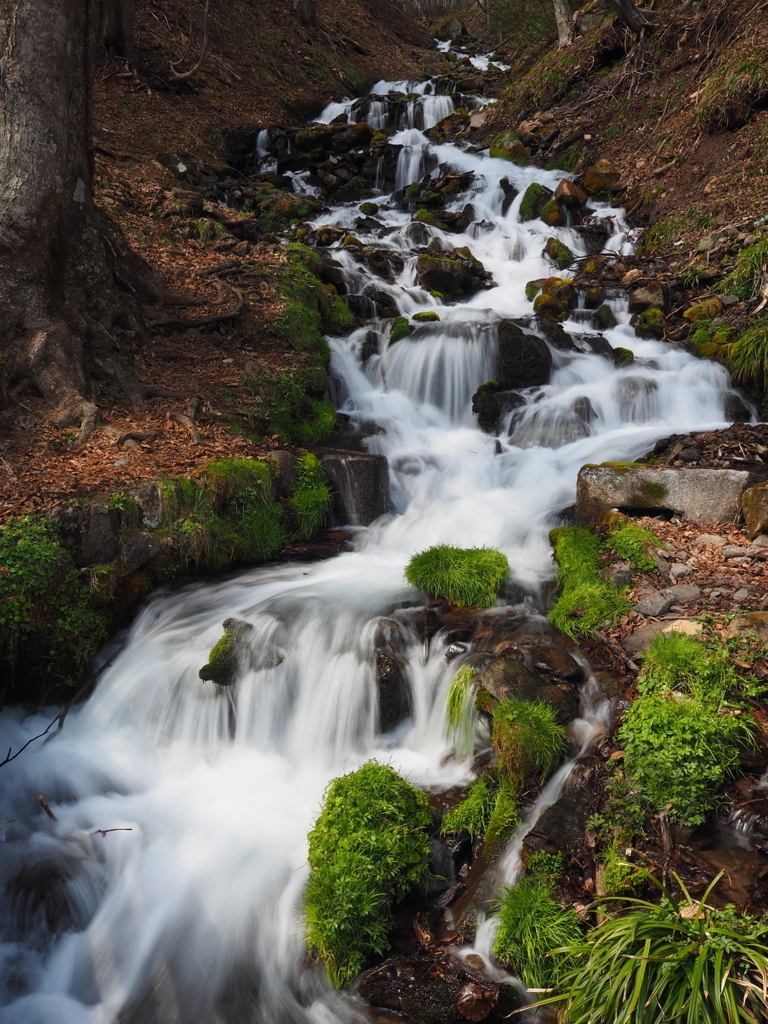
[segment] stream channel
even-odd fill
[[[409,336],[390,344],[391,319],[372,320],[332,343],[333,396],[369,452],[387,456],[393,511],[353,534],[352,550],[325,562],[264,567],[154,595],[138,616],[120,653],[102,673],[95,691],[50,742],[38,742],[2,770],[0,999],[2,1024],[276,1024],[371,1020],[355,996],[329,992],[320,969],[306,969],[300,901],[306,878],[306,841],[329,781],[373,757],[392,765],[417,786],[440,790],[469,781],[473,754],[457,755],[448,731],[445,698],[463,658],[446,658],[450,635],[441,629],[426,643],[418,627],[426,599],[404,583],[403,570],[412,554],[438,543],[499,548],[513,567],[496,612],[538,619],[545,614],[554,570],[547,534],[574,500],[577,472],[584,463],[634,459],[665,435],[725,426],[726,370],[669,344],[639,339],[630,326],[626,297],[608,299],[618,324],[603,334],[612,346],[632,350],[635,364],[621,367],[592,349],[598,339],[590,311],[576,308],[563,326],[576,342],[569,350],[544,342],[552,358],[548,383],[526,389],[492,435],[479,429],[471,407],[473,393],[497,371],[500,321],[515,319],[531,337],[540,334],[524,284],[554,273],[542,250],[553,234],[579,256],[586,254],[583,232],[518,217],[523,191],[534,180],[554,190],[566,174],[511,164],[461,144],[433,143],[423,133],[459,101],[426,83],[379,83],[363,105],[334,104],[319,120],[368,118],[398,148],[395,191],[428,175],[465,174],[466,189],[452,196],[446,212],[468,211],[468,228],[459,233],[416,221],[387,191],[374,196],[379,215],[360,220],[359,201],[340,204],[318,215],[314,224],[347,229],[366,245],[397,255],[402,270],[375,286],[403,316],[432,311],[441,319],[418,324]],[[389,733],[378,730],[374,636],[382,616],[397,623],[410,693],[410,715]],[[435,253],[466,245],[492,276],[486,287],[455,303],[428,293],[416,277],[417,251]],[[252,623],[253,658],[227,691],[197,677],[228,616]],[[606,252],[631,253],[634,236],[618,208],[590,199],[589,214],[607,228]],[[347,295],[364,299],[372,275],[354,249],[338,241],[329,253],[341,264]],[[15,750],[51,719],[10,710],[0,719],[0,745]],[[601,723],[598,707],[573,729],[575,751]],[[391,97],[399,95],[400,124],[388,123]],[[260,137],[258,153],[266,167],[271,160],[268,136]],[[506,858],[508,878],[518,872],[514,841]],[[295,188],[313,190],[311,176],[299,172]],[[41,792],[55,812],[55,822],[37,804]]]

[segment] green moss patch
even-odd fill
[[[621,596],[613,583],[603,578],[600,565],[600,544],[598,539],[589,529],[576,527],[565,527],[554,530],[552,537],[556,559],[558,564],[557,581],[561,589],[560,594],[549,616],[550,620],[565,633],[575,639],[581,636],[590,636],[606,624],[610,625],[629,608],[629,602]]]
[[[207,664],[200,669],[199,678],[204,681],[210,681],[223,686],[228,686],[235,682],[240,666],[243,647],[243,641],[252,630],[251,626],[247,623],[229,619],[224,622],[224,633],[210,651]]]
[[[393,344],[402,339],[410,335],[414,329],[410,324],[408,318],[404,316],[396,316],[393,320],[390,330],[390,343]]]

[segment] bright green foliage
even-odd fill
[[[550,194],[543,186],[536,182],[532,182],[527,188],[523,196],[519,210],[520,220],[526,222],[534,219],[538,217],[540,212],[547,202]]]
[[[638,689],[641,694],[656,694],[673,691],[689,696],[718,710],[729,693],[738,691],[741,681],[727,649],[720,645],[710,647],[695,637],[672,631],[668,634],[660,633],[654,638],[644,659],[642,671],[638,679]]]
[[[484,835],[495,800],[494,795],[490,789],[487,781],[483,776],[473,782],[465,798],[455,807],[444,815],[441,826],[441,833],[446,834],[452,834],[462,832],[467,832],[473,840]]]
[[[659,547],[662,543],[652,531],[634,522],[628,522],[610,533],[606,546],[617,553],[620,558],[628,560],[632,568],[648,571],[655,571],[658,567],[656,562],[647,552],[648,547],[652,545]]]
[[[428,311],[424,312],[415,313],[412,318],[416,323],[431,322],[436,322],[440,321],[440,317],[436,312]]]
[[[484,835],[486,850],[491,850],[515,828],[519,825],[519,817],[517,809],[518,790],[511,780],[502,777],[494,799],[491,811],[486,826]]]
[[[615,585],[601,576],[599,562],[600,548],[598,538],[589,529],[574,527],[553,531],[555,557],[558,563],[557,581],[562,590],[549,616],[550,620],[570,637],[589,636],[606,623],[611,623],[629,607],[629,602],[620,597]]]
[[[760,388],[764,391],[768,390],[768,317],[763,317],[747,330],[741,334],[731,346],[728,355],[728,365],[734,379],[742,383]]]
[[[226,625],[222,636],[213,647],[209,654],[208,663],[200,669],[199,674],[200,679],[213,682],[222,686],[230,685],[235,681],[240,664],[240,655],[243,637],[251,630],[247,623],[237,623],[233,625]]]
[[[394,343],[409,335],[413,332],[413,328],[410,324],[407,317],[403,316],[398,316],[393,319],[390,331],[390,343]]]
[[[20,656],[39,665],[41,672],[49,672],[58,680],[72,683],[96,651],[106,634],[104,619],[89,607],[90,594],[70,553],[58,543],[57,527],[30,515],[23,519],[8,521],[0,530],[0,659],[8,665],[14,665]]]
[[[306,380],[307,375],[282,373],[270,385],[264,396],[263,401],[272,429],[285,440],[305,444],[319,443],[328,438],[335,428],[336,411],[332,403],[321,400],[312,394]]]
[[[322,960],[334,985],[347,986],[360,971],[369,954],[383,955],[388,949],[392,907],[414,888],[427,882],[429,875],[431,815],[425,794],[414,789],[390,767],[370,761],[354,772],[330,783],[322,811],[309,837],[309,879],[304,899],[308,944]]]
[[[473,668],[465,667],[458,672],[452,681],[448,696],[448,713],[449,725],[453,735],[459,756],[467,756],[471,753],[473,746],[476,718],[474,703],[474,690],[472,683],[477,674]]]
[[[722,715],[712,708],[677,693],[641,695],[626,712],[617,740],[625,750],[624,766],[648,802],[658,811],[668,810],[671,817],[686,825],[699,825],[718,802],[723,783],[739,769],[738,742],[749,739],[752,720],[740,715]]]
[[[498,756],[499,768],[506,777],[521,787],[527,775],[534,771],[547,775],[559,764],[567,748],[565,729],[557,723],[556,712],[550,705],[541,701],[528,701],[516,698],[500,702],[494,707],[491,739]]]
[[[738,914],[732,904],[720,909],[707,906],[705,901],[721,876],[717,876],[699,903],[692,898],[679,878],[675,877],[683,895],[679,902],[665,889],[660,905],[637,899],[625,899],[623,913],[605,920],[580,941],[565,943],[561,954],[571,960],[559,982],[563,993],[544,1002],[562,1002],[561,1017],[570,1024],[664,1024],[761,1024],[768,1016],[768,960],[764,951],[768,940],[768,923],[761,917]]]
[[[497,593],[509,573],[509,564],[505,554],[488,548],[457,548],[446,545],[437,545],[413,556],[405,569],[405,577],[408,583],[434,597],[443,597],[453,604],[460,606],[488,607],[495,604]]]
[[[756,297],[762,285],[768,262],[768,234],[766,234],[752,245],[740,250],[737,256],[734,269],[722,279],[717,290],[726,294],[735,294],[741,299],[750,300]]]
[[[551,986],[572,963],[572,955],[561,952],[562,948],[579,941],[581,937],[576,911],[563,907],[554,896],[555,883],[553,876],[537,872],[529,874],[516,885],[505,888],[498,906],[499,924],[493,951],[496,958],[506,966],[530,988],[542,988]]]
[[[603,876],[603,886],[605,894],[610,897],[626,896],[636,890],[642,883],[644,877],[641,871],[634,865],[626,861],[626,854],[627,844],[621,842],[620,838],[615,838],[606,849],[601,859],[604,871]]]
[[[320,461],[312,453],[306,453],[297,460],[295,466],[296,480],[289,502],[297,517],[299,525],[298,534],[301,539],[310,539],[326,519],[332,504],[332,497],[330,489],[325,479]]]

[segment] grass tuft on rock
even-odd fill
[[[388,951],[393,906],[416,887],[426,884],[430,874],[430,830],[432,819],[425,794],[415,789],[389,766],[370,761],[353,773],[333,781],[326,792],[323,809],[309,837],[309,878],[305,895],[305,912],[308,945],[324,964],[332,983],[339,988],[351,983],[372,953],[381,956]]]
[[[295,462],[295,484],[288,502],[298,520],[298,538],[305,540],[311,538],[327,519],[332,505],[332,494],[323,472],[322,466],[318,458],[310,453],[306,453]]]
[[[768,390],[768,317],[763,317],[751,327],[742,333],[730,347],[727,357],[728,366],[734,379],[742,384],[754,386],[764,391]]]
[[[506,556],[500,552],[487,548],[458,548],[446,545],[437,545],[413,556],[405,569],[405,577],[408,583],[431,596],[444,598],[452,604],[462,607],[489,607],[495,604],[497,593],[509,574],[509,564]]]
[[[553,531],[555,557],[558,564],[557,579],[561,592],[549,616],[551,622],[573,639],[592,635],[606,623],[613,623],[619,615],[628,609],[630,603],[620,596],[615,585],[602,577],[599,564],[600,546],[598,538],[587,528],[567,527]]]
[[[558,724],[556,711],[548,704],[542,701],[526,701],[515,697],[496,704],[493,713],[491,740],[497,754],[499,768],[504,775],[515,784],[518,790],[522,790],[526,777],[535,772],[545,776],[558,766],[567,748],[565,728]]]

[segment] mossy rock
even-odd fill
[[[561,205],[556,198],[552,198],[543,206],[539,214],[539,218],[550,227],[564,226],[567,222]]]
[[[723,312],[723,302],[717,297],[713,297],[690,307],[683,313],[683,317],[690,322],[695,323],[712,320]]]
[[[608,330],[619,325],[611,307],[607,303],[603,303],[595,312],[595,322],[597,327],[601,330]]]
[[[437,220],[434,214],[430,211],[424,208],[419,209],[414,218],[415,221],[430,226],[434,226],[437,224]]]
[[[408,320],[405,316],[397,316],[393,321],[390,331],[390,344],[393,344],[402,339],[410,335],[414,329],[410,324]]]
[[[412,318],[416,323],[433,322],[440,321],[440,317],[436,312],[428,311],[414,314]]]
[[[525,286],[525,296],[528,301],[533,302],[536,297],[543,287],[544,283],[544,279],[540,279],[528,282]]]
[[[490,157],[504,159],[520,166],[529,166],[531,159],[529,151],[514,133],[506,132],[496,138],[490,145]]]
[[[560,269],[563,270],[570,266],[574,260],[574,256],[569,247],[555,237],[550,237],[545,246],[544,253],[547,258]]]
[[[353,247],[357,247],[362,248],[363,244],[360,240],[351,234],[350,234],[345,236],[342,245],[343,248]]]
[[[379,213],[379,208],[378,204],[366,201],[360,205],[359,210],[362,215],[376,217]]]
[[[631,324],[635,329],[639,338],[646,338],[663,339],[665,318],[663,312],[657,307],[650,307],[641,313],[632,315]]]
[[[612,195],[622,190],[621,174],[617,166],[607,159],[602,159],[587,169],[585,176],[584,185],[588,192],[598,195]]]
[[[584,294],[584,302],[585,308],[593,310],[597,309],[603,303],[604,297],[602,290],[596,287],[591,287],[586,290]]]
[[[371,146],[386,143],[388,142],[388,137],[382,132],[378,131],[374,133],[374,134],[371,140]]]
[[[630,350],[625,348],[618,347],[613,349],[613,356],[614,362],[617,367],[623,367],[631,365],[634,363],[635,359],[634,353]]]
[[[222,686],[228,686],[235,682],[241,663],[245,637],[254,629],[249,623],[234,619],[228,619],[223,622],[224,632],[222,636],[210,651],[208,663],[199,670],[199,678],[204,681],[210,681]]]
[[[529,185],[524,194],[520,207],[520,221],[527,222],[537,218],[540,214],[542,210],[553,197],[553,192],[535,181]]]

